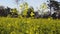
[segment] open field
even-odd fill
[[[0,34],[60,34],[60,20],[56,19],[57,20],[49,19],[42,19],[44,18],[37,19],[25,18],[8,18],[0,17]]]

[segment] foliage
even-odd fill
[[[20,9],[22,10],[22,15],[26,16],[27,14],[28,8],[28,4],[29,3],[25,2],[24,3],[20,5]]]
[[[42,15],[47,14],[48,10],[49,12],[48,5],[46,3],[42,3],[40,6],[39,13]]]
[[[32,7],[28,8],[28,10],[27,15],[33,17],[34,13],[34,9],[35,8]]]
[[[18,12],[16,8],[13,9],[12,8],[10,12],[17,13]]]
[[[60,20],[57,19],[55,20],[49,18],[47,19],[42,19],[44,18],[37,19],[25,18],[10,18],[0,17],[0,34],[60,34]]]
[[[60,5],[58,1],[53,0],[49,0],[49,4],[48,5],[50,8],[51,11],[52,6],[55,11],[58,10],[56,11],[60,10],[59,7],[60,9],[59,5]]]
[[[16,8],[12,9],[11,8],[10,15],[9,13],[8,17],[18,17],[18,12]]]
[[[47,9],[47,4],[45,3],[41,3],[43,4],[39,7],[44,10]]]

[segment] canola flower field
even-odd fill
[[[58,19],[53,20],[55,19],[45,19],[41,18],[37,19],[25,18],[12,18],[0,17],[0,34],[60,34],[60,20]]]

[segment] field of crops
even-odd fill
[[[56,19],[57,20],[49,19],[42,19],[44,18],[37,19],[25,18],[10,18],[0,17],[0,34],[60,34],[60,20]]]

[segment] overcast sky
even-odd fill
[[[37,6],[38,8],[43,2],[47,2],[47,0],[24,0],[30,5],[28,6],[33,6],[34,8],[35,10]],[[16,2],[15,4],[15,0],[0,0],[0,5],[5,6],[7,6],[13,8],[17,7]],[[19,2],[22,3],[22,1]],[[60,0],[57,0],[59,1],[60,1]]]

